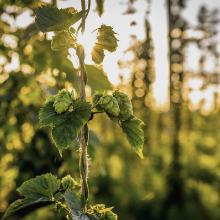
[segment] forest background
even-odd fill
[[[143,152],[145,159],[141,160],[130,148],[125,137],[118,131],[121,129],[101,115],[96,115],[90,123],[90,139],[88,150],[91,158],[89,175],[90,195],[90,204],[104,203],[108,207],[114,206],[114,212],[118,214],[119,219],[140,220],[185,219],[216,220],[220,219],[220,150],[219,146],[220,138],[219,132],[220,80],[219,54],[220,50],[219,23],[219,13],[220,5],[217,0],[203,1],[189,0],[147,1],[141,0],[115,1],[105,0],[103,17],[99,19],[95,1],[92,1],[91,21],[87,25],[85,34],[87,38],[82,37],[87,55],[86,59],[89,81],[86,91],[89,102],[95,91],[110,91],[116,88],[126,92],[132,99],[134,115],[144,121],[145,144]],[[36,8],[46,1],[16,0],[0,0],[0,147],[0,218],[10,203],[20,198],[15,190],[26,180],[49,172],[60,177],[70,174],[75,178],[79,177],[77,147],[76,143],[66,150],[61,158],[52,140],[49,128],[40,128],[38,117],[39,109],[44,105],[45,99],[64,87],[77,93],[78,83],[76,71],[73,67],[77,68],[72,51],[55,52],[51,50],[51,33],[45,36],[37,30],[34,21]],[[119,48],[116,54],[107,53],[103,65],[97,67],[92,64],[89,51],[95,35],[90,33],[99,26],[97,22],[112,26],[118,34]],[[24,209],[9,217],[9,220],[65,219],[64,213],[55,213],[52,205],[44,204]],[[80,7],[80,1],[63,1],[45,2],[60,7],[74,7],[76,2]],[[196,19],[193,24],[192,13]],[[160,17],[156,18],[160,12]]]

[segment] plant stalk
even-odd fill
[[[87,181],[88,173],[88,168],[87,151],[86,124],[81,130],[81,135],[82,153],[81,157],[82,161],[82,167],[83,171],[81,171],[81,190],[81,194],[85,196],[86,200],[88,196],[88,189],[86,190]],[[85,87],[87,80],[87,76],[85,68],[84,59],[84,49],[82,45],[79,45],[77,51],[78,52],[77,54],[79,58],[80,68],[80,97],[84,100],[86,100],[86,96]],[[81,2],[82,10],[85,11],[85,0],[81,0]],[[82,27],[83,27],[85,27],[85,14],[82,19]],[[82,32],[85,30],[82,28]],[[82,178],[83,174],[84,176],[84,178]]]

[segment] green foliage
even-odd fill
[[[77,137],[81,129],[87,122],[90,116],[91,109],[91,105],[87,102],[79,98],[77,98],[73,103],[73,111],[64,113],[65,116],[61,115],[61,118],[64,120],[60,123],[55,125],[52,130],[52,135],[53,139],[55,142],[61,156],[62,156],[62,149],[64,148],[68,148]]]
[[[71,213],[72,219],[76,219],[89,220],[89,219],[83,211],[84,208],[86,204],[86,200],[84,196],[79,192],[77,193],[69,191],[67,191],[63,196],[67,202]]]
[[[124,93],[118,90],[115,90],[113,94],[112,94],[116,99],[119,105],[120,110],[119,117],[120,119],[124,121],[130,118],[133,113],[131,102],[128,96]]]
[[[103,70],[102,68],[97,67],[93,65],[85,65],[85,67],[88,77],[88,84],[91,88],[93,94],[95,91],[104,92],[104,90],[110,90],[112,89],[112,85],[108,79],[107,75],[106,74]]]
[[[70,47],[75,44],[77,40],[75,39],[77,38],[73,38],[73,36],[67,31],[60,31],[58,32],[59,31],[55,32],[55,34],[52,38],[51,45],[51,49],[54,51],[59,51]]]
[[[61,9],[56,8],[51,6],[47,6],[43,5],[43,6],[37,8],[36,13],[36,20],[35,18],[36,25],[39,30],[43,32],[50,31],[62,31],[68,28],[72,25],[74,24],[81,19],[84,13],[84,12],[81,11],[81,12],[72,13],[67,10]]]
[[[97,37],[98,41],[97,45],[101,48],[110,52],[115,52],[118,45],[117,44],[118,39],[114,36],[116,34],[111,26],[101,25],[100,29],[99,27],[98,30],[98,35]]]
[[[100,104],[98,104],[99,101],[102,96],[103,98],[103,93],[100,93],[96,91],[93,97],[93,106],[95,106],[95,108],[99,111],[103,111],[103,109]]]
[[[94,63],[99,65],[100,64],[103,62],[105,54],[104,56],[104,49],[100,48],[99,47],[96,43],[94,47],[93,46],[92,55],[92,60]]]
[[[87,212],[87,214],[92,215],[93,215],[92,217],[96,216],[101,219],[104,220],[117,220],[117,215],[112,212],[113,207],[109,208],[105,208],[105,205],[103,204],[98,204],[96,205],[91,207]],[[92,219],[94,218],[89,218]]]
[[[144,133],[142,129],[141,130],[140,125],[141,125],[145,124],[140,120],[133,116],[132,117],[125,121],[121,121],[123,129],[126,135],[127,139],[132,147],[138,155],[142,158],[143,158],[142,149],[143,151],[144,137]]]
[[[61,96],[60,100],[62,100],[68,101],[71,100],[73,109],[73,111],[68,111],[64,113],[61,114],[57,114],[57,113],[51,102],[47,103],[43,108],[42,107],[39,113],[40,122],[41,126],[49,126],[53,127],[52,132],[52,136],[58,149],[61,156],[62,156],[62,149],[64,148],[68,148],[76,138],[78,135],[81,129],[86,123],[89,119],[92,106],[87,102],[79,98],[76,98],[78,99],[72,101],[72,96],[70,100],[68,96],[67,100],[66,99],[66,97]],[[62,93],[61,90],[59,95],[57,96],[55,100],[57,100]]]
[[[20,188],[17,189],[18,192],[26,197],[25,199],[17,200],[10,205],[3,217],[2,220],[19,210],[30,205],[40,202],[57,201],[61,199],[62,199],[63,195],[60,193],[55,194],[55,192],[59,189],[60,185],[60,180],[57,180],[57,178],[51,174],[45,174],[29,180],[23,183]]]
[[[67,177],[62,178],[61,182],[64,189],[71,189],[75,187],[75,182],[73,178],[69,175],[65,176]]]
[[[102,4],[104,4],[104,0],[96,0],[96,4],[97,4],[96,10],[97,10],[100,17],[102,16],[103,12],[104,5]]]
[[[98,35],[96,38],[98,41],[93,48],[92,55],[92,60],[97,64],[101,64],[104,58],[104,50],[106,50],[110,52],[115,52],[118,45],[117,44],[118,39],[114,36],[116,34],[111,26],[101,25],[100,29],[99,27],[98,30]]]
[[[110,114],[107,112],[106,113],[107,115],[111,121],[117,125],[118,125],[119,118]]]

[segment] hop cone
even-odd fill
[[[118,116],[120,111],[118,103],[116,99],[112,96],[108,95],[103,95],[105,96],[101,97],[99,102],[100,102],[101,107],[105,109],[106,111],[107,112],[112,115],[114,116]]]
[[[59,114],[60,114],[68,110],[72,104],[73,102],[74,97],[73,93],[71,93],[65,89],[61,89],[63,90],[59,91],[57,96],[54,102],[55,111]]]
[[[57,96],[57,95],[52,96],[54,95],[52,95],[46,99],[45,104],[46,105],[50,103],[52,103],[53,104]]]
[[[71,188],[75,187],[75,182],[73,178],[69,175],[65,176],[67,177],[62,178],[62,181],[61,181],[63,188],[68,189],[73,189]]]
[[[116,99],[119,105],[120,110],[119,117],[122,120],[127,120],[132,114],[133,116],[133,112],[131,102],[128,96],[124,93],[118,90],[117,90],[113,92],[113,95]]]
[[[55,32],[55,36],[52,37],[51,46],[52,50],[57,51],[59,51],[69,47],[71,44],[75,44],[76,43],[76,39],[74,39],[68,31],[58,31],[60,32]]]
[[[105,220],[117,220],[117,215],[115,214],[111,211],[106,211],[105,214]]]
[[[87,210],[87,213],[95,215],[99,217],[100,219],[105,220],[117,220],[117,215],[115,214],[111,211],[113,207],[109,208],[105,208],[105,205],[103,204],[98,204],[96,205],[91,207],[91,209]]]
[[[93,97],[93,104],[97,106],[94,107],[99,111],[102,111],[103,109],[100,104],[97,104],[99,101],[102,96],[103,98],[103,93],[96,92]]]

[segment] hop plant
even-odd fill
[[[99,102],[101,107],[104,109],[105,109],[105,111],[114,116],[118,116],[120,111],[118,103],[116,99],[117,98],[112,97],[114,96],[107,95],[103,95],[105,96],[101,97]]]
[[[92,55],[92,61],[96,64],[101,64],[103,62],[104,58],[105,54],[104,56],[104,51],[101,47],[100,49],[99,47],[96,43],[94,47],[93,46]]]
[[[105,205],[103,204],[98,204],[96,205],[91,207],[87,212],[87,213],[92,214],[98,216],[100,219],[105,220],[117,220],[117,215],[112,212],[113,207],[109,208],[105,208]]]
[[[55,99],[56,99],[57,95],[52,95],[46,99],[45,104],[46,105],[50,103],[54,103]]]
[[[132,114],[133,116],[133,112],[131,102],[128,96],[124,93],[118,90],[115,90],[113,93],[113,97],[115,97],[119,105],[120,110],[119,117],[120,119],[124,121],[128,119]]]
[[[99,33],[97,37],[98,41],[97,46],[98,44],[100,48],[107,50],[110,52],[115,52],[118,45],[117,44],[118,39],[115,36],[116,33],[114,32],[112,27],[111,26],[101,25],[101,27],[97,29]]]
[[[67,48],[73,44],[77,43],[76,42],[76,38],[72,37],[72,35],[67,31],[58,31],[54,33],[56,34],[52,37],[51,46],[52,50],[57,51],[59,51]]]
[[[98,40],[94,47],[93,46],[92,56],[92,60],[97,64],[101,64],[104,58],[104,50],[108,50],[110,52],[115,52],[118,45],[117,43],[118,39],[115,36],[116,33],[114,32],[112,27],[111,26],[101,25],[100,29],[99,27],[98,30],[98,35],[96,39]]]
[[[115,214],[111,211],[106,211],[105,214],[105,220],[117,220],[117,215]]]
[[[73,103],[74,97],[73,93],[70,92],[65,89],[61,89],[63,90],[59,91],[57,97],[55,99],[53,106],[55,107],[55,111],[59,114],[60,114],[66,111],[70,108]]]
[[[65,176],[67,177],[62,178],[62,181],[61,181],[63,188],[67,189],[71,189],[75,187],[75,182],[73,178],[69,175]]]
[[[93,97],[93,105],[95,105],[95,107],[98,111],[102,111],[103,109],[100,104],[98,104],[99,101],[102,96],[103,98],[103,93],[96,92]]]

